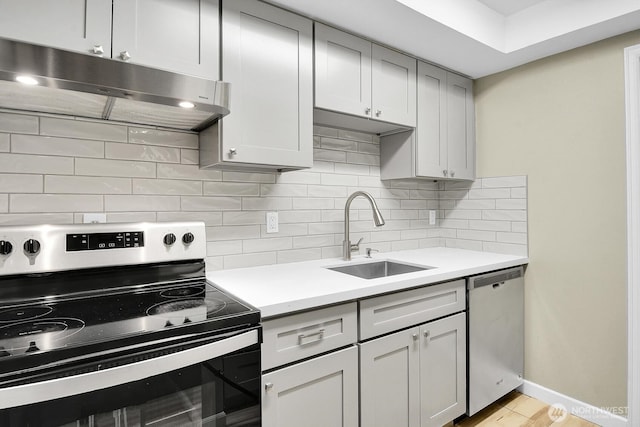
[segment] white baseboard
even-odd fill
[[[602,408],[596,407],[532,382],[525,380],[523,384],[517,389],[522,393],[537,399],[550,405],[559,404],[563,405],[569,412],[581,418],[601,426],[608,427],[631,427],[628,422],[627,418],[622,417]],[[613,411],[624,409],[622,408],[608,408]],[[558,427],[562,426],[562,422],[558,422]]]

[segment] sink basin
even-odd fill
[[[431,269],[434,267],[412,265],[391,261],[378,261],[374,262],[348,265],[334,267],[330,267],[327,269],[359,277],[365,279],[373,279],[420,271]]]

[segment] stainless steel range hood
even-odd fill
[[[228,113],[229,84],[142,66],[121,61],[0,38],[0,108],[58,114],[110,120],[128,123],[159,126],[178,129],[199,131],[208,127]],[[194,107],[188,108],[180,107],[181,102]],[[32,84],[17,83],[18,78]]]

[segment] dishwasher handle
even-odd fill
[[[491,285],[495,288],[502,286],[507,281],[523,277],[524,271],[523,266],[507,269],[471,277],[467,279],[467,289],[471,291],[478,288]]]

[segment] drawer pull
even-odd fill
[[[319,341],[323,339],[323,337],[325,330],[323,327],[322,329],[320,329],[316,332],[308,334],[299,334],[298,337],[298,345],[303,345],[302,341],[306,338],[307,338],[318,335],[318,339],[312,342],[314,342]],[[309,343],[304,343],[307,344]]]

